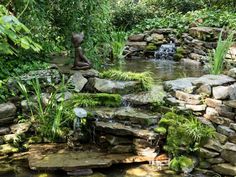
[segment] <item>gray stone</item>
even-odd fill
[[[236,100],[232,100],[228,101],[224,101],[223,103],[227,106],[231,107],[232,108],[236,108]]]
[[[209,162],[205,161],[200,161],[199,166],[198,164],[199,168],[204,169],[210,169],[211,165]]]
[[[196,117],[200,122],[214,129],[215,129],[215,128],[211,121],[210,121],[203,117]]]
[[[206,98],[205,101],[206,105],[210,107],[215,108],[223,105],[221,104],[224,103],[220,100],[218,100],[210,98]]]
[[[235,100],[236,98],[236,84],[231,84],[233,85],[230,85],[228,89],[229,93],[229,96],[231,100]]]
[[[16,106],[12,103],[2,103],[4,104],[0,104],[0,120],[4,118],[14,117],[16,114]]]
[[[151,89],[150,91],[145,92],[141,92],[133,94],[124,95],[123,98],[124,102],[125,102],[131,105],[136,106],[143,106],[157,104],[162,103],[165,96],[166,96],[166,92],[164,91],[162,86],[158,85],[154,85]]]
[[[232,165],[227,163],[222,163],[224,164],[219,164],[212,166],[213,170],[217,172],[218,173],[222,174],[223,175],[228,175],[235,176],[236,174],[236,167]]]
[[[88,81],[79,71],[75,73],[70,77],[69,81],[70,85],[71,85],[73,86],[75,91],[77,92],[81,92],[81,91],[84,87]]]
[[[213,158],[219,155],[219,153],[217,152],[211,151],[207,149],[203,148],[200,148],[200,156],[204,158]]]
[[[188,104],[194,105],[201,104],[201,97],[200,95],[196,95],[190,94],[180,91],[177,90],[175,93],[175,97],[179,99],[180,100],[184,101]]]
[[[221,144],[225,144],[228,139],[229,138],[225,135],[221,134],[217,132],[216,131],[215,137]]]
[[[151,36],[153,40],[153,41],[158,42],[159,41],[163,41],[165,39],[163,34],[162,34],[155,33],[151,34]]]
[[[181,105],[184,106],[185,104],[185,102],[183,101],[181,101],[177,99],[174,97],[166,97],[168,98],[164,98],[166,99],[164,100],[166,104],[173,106],[177,106]]]
[[[219,152],[221,152],[223,150],[222,147],[222,146],[218,140],[213,139],[209,139],[203,147],[205,148]]]
[[[56,98],[58,102],[60,102],[68,100],[72,98],[73,96],[74,95],[70,92],[66,91],[67,92],[61,93],[56,94]]]
[[[231,122],[232,124],[233,120],[223,117],[215,115],[213,115],[205,114],[204,117],[209,120],[219,125],[223,125],[228,126],[230,125]]]
[[[215,99],[219,99],[223,100],[228,98],[229,96],[229,87],[227,86],[216,86],[218,87],[213,87],[213,96]]]
[[[147,139],[155,139],[157,136],[157,134],[152,131],[141,129],[133,128],[129,126],[123,125],[125,124],[110,122],[95,122],[95,126],[97,131],[100,131],[108,133],[119,136],[132,136]]]
[[[0,127],[0,136],[5,135],[10,133],[10,128],[8,127]]]
[[[218,158],[214,158],[206,159],[206,161],[212,164],[217,164],[226,162],[225,161],[225,160],[219,157]]]
[[[236,144],[236,134],[234,135],[229,137],[229,141],[235,144]]]
[[[117,145],[131,144],[133,143],[132,139],[125,137],[114,136],[112,135],[107,134],[105,135],[101,135],[99,138],[99,142],[102,143],[109,143],[109,144],[114,146]]]
[[[186,108],[191,110],[194,111],[198,112],[205,111],[206,107],[206,105],[186,105]]]
[[[130,93],[132,91],[136,91],[140,90],[140,83],[136,81],[115,81],[104,79],[94,78],[90,78],[89,80],[89,84],[94,90],[94,91],[106,93]]]
[[[187,91],[189,93],[190,90],[190,94],[192,89],[193,91],[194,87],[192,84],[192,82],[196,80],[198,78],[192,77],[187,77],[189,78],[184,78],[175,80],[167,81],[164,82],[164,89],[168,91],[177,91],[175,90]]]
[[[230,119],[234,120],[235,116],[235,114],[232,109],[233,108],[228,107],[224,105],[222,106],[220,106],[215,108],[217,112],[218,112],[220,116],[226,117]]]
[[[193,85],[197,85],[199,86],[204,85],[217,86],[225,84],[229,84],[230,83],[235,82],[235,79],[232,78],[228,76],[224,75],[205,75],[192,81]]]
[[[87,70],[82,70],[78,71],[83,75],[83,77],[87,78],[94,77],[99,77],[99,72],[97,70],[93,69],[89,69]],[[77,70],[76,72],[78,72]]]
[[[192,53],[189,55],[189,59],[190,58],[197,61],[205,61],[206,60],[206,56],[197,54],[198,53]]]
[[[236,135],[235,131],[231,129],[230,128],[225,126],[219,125],[217,128],[217,132],[218,132],[224,135],[228,136],[232,136]]]
[[[145,34],[134,34],[136,35],[132,35],[128,37],[129,42],[130,41],[139,42],[144,40]]]

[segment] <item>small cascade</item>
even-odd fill
[[[170,44],[165,44],[161,45],[161,46],[154,54],[154,55],[156,59],[165,60],[173,60],[174,56],[174,55],[176,52],[176,48],[175,43],[168,43]]]

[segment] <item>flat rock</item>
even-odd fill
[[[82,70],[78,71],[83,75],[83,77],[87,78],[94,77],[99,77],[99,72],[97,70],[93,69],[89,69],[87,70]]]
[[[200,148],[200,156],[204,158],[213,158],[219,155],[220,153],[213,151],[203,148]]]
[[[177,90],[175,93],[175,97],[179,99],[180,100],[184,101],[188,104],[197,105],[197,104],[201,104],[201,96],[199,95],[195,95],[187,93],[180,91]]]
[[[235,152],[236,155],[236,144],[228,142],[222,147],[226,150],[230,150]],[[236,160],[236,159],[235,158],[235,160]]]
[[[4,145],[0,145],[0,155],[3,155],[15,153],[19,151],[19,149],[12,146],[8,144],[2,144]]]
[[[236,68],[233,68],[229,70],[227,75],[233,78],[236,78]]]
[[[234,82],[235,82],[235,79],[232,78],[228,76],[224,75],[214,75],[208,74],[210,75],[205,75],[192,81],[193,85],[198,85],[196,86],[204,85],[217,86],[227,84]]]
[[[0,125],[3,124],[11,123],[13,121],[16,114],[16,106],[12,103],[2,103],[4,104],[0,104]]]
[[[32,170],[61,170],[72,171],[78,169],[83,169],[104,168],[109,167],[113,164],[121,163],[125,163],[146,162],[152,159],[148,157],[139,156],[127,153],[121,154],[123,155],[117,154],[112,154],[99,152],[94,150],[92,151],[86,151],[82,152],[76,151],[70,151],[66,149],[59,149],[61,148],[56,149],[52,147],[48,147],[51,145],[37,145],[31,147],[28,159],[29,161],[29,165]]]
[[[236,174],[236,166],[234,166],[228,163],[222,163],[224,164],[219,164],[212,166],[213,170],[220,174],[224,175],[228,175],[235,176]]]
[[[138,90],[140,90],[140,83],[136,81],[117,81],[104,79],[96,78],[90,78],[89,81],[89,86],[87,87],[92,87],[87,89],[89,89],[97,92],[110,93],[127,93],[134,92]]]
[[[236,166],[236,152],[231,150],[223,150],[221,154],[221,157],[228,162],[235,166]]]
[[[226,126],[219,125],[217,128],[217,132],[218,132],[224,135],[228,136],[232,136],[236,135],[236,132],[228,127]]]
[[[164,89],[167,91],[174,91],[179,90],[183,91],[188,92],[188,93],[192,91],[194,87],[192,83],[193,82],[198,78],[193,77],[189,77],[187,78],[183,78],[175,80],[167,81],[164,82]]]
[[[124,102],[125,102],[134,106],[139,106],[152,105],[154,104],[163,102],[164,97],[166,96],[166,92],[164,91],[162,86],[158,85],[156,85],[152,87],[150,91],[144,92],[140,92],[135,94],[131,94],[125,95],[123,97]]]
[[[0,136],[5,135],[10,133],[10,128],[8,127],[0,127]]]
[[[228,98],[229,96],[229,87],[227,86],[216,86],[218,87],[213,87],[213,92],[212,90],[213,96],[214,98],[219,100],[223,100]]]
[[[236,131],[236,123],[231,123],[230,126],[230,128]]]
[[[205,101],[206,105],[213,108],[217,107],[222,106],[222,103],[224,103],[220,100],[218,100],[210,98],[206,98]]]
[[[119,122],[124,122],[127,124],[136,124],[144,126],[148,126],[152,125],[157,124],[158,120],[159,120],[159,116],[155,115],[154,114],[147,111],[133,108],[129,107],[124,107],[120,108],[100,108],[94,111],[96,117],[100,120],[107,121],[111,120],[115,120]]]
[[[70,77],[69,81],[70,85],[71,85],[73,86],[75,91],[78,92],[80,92],[84,87],[88,81],[81,73],[79,70],[78,72],[76,72]]]
[[[186,105],[186,108],[193,111],[200,112],[205,111],[206,107],[206,105]]]
[[[128,37],[128,40],[131,41],[135,42],[139,42],[144,40],[145,34],[134,34],[136,35],[132,35]]]
[[[140,42],[135,42],[129,41],[125,44],[128,46],[134,47],[140,49],[145,49],[146,45],[147,47],[147,42],[144,41]]]
[[[228,106],[232,108],[236,108],[236,100],[232,100],[228,101],[224,101],[224,103],[227,107]]]
[[[221,152],[223,150],[222,146],[218,140],[213,139],[209,139],[206,144],[205,143],[203,147],[205,148],[219,152]]]
[[[110,122],[95,122],[95,126],[97,131],[100,131],[108,133],[119,136],[132,136],[141,138],[146,139],[155,139],[157,136],[157,134],[152,131],[147,130],[143,129],[132,128],[132,127],[124,125],[125,124]]]

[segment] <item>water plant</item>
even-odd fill
[[[70,125],[68,124],[73,121],[74,117],[75,117],[71,107],[67,106],[66,101],[65,103],[63,91],[65,89],[65,85],[63,81],[61,85],[58,86],[58,87],[55,91],[51,93],[46,104],[45,103],[42,98],[42,92],[38,78],[34,81],[32,81],[33,91],[33,95],[30,95],[31,92],[29,91],[25,85],[20,82],[18,82],[19,88],[24,98],[26,99],[28,107],[30,110],[31,117],[35,124],[36,131],[39,136],[47,138],[52,141],[59,139],[63,136],[63,128]],[[61,100],[59,103],[57,94],[59,93],[62,92],[61,96]]]
[[[133,72],[126,72],[118,70],[109,70],[107,71],[103,71],[100,75],[101,78],[107,78],[115,80],[126,81],[136,81],[140,82],[142,91],[143,90],[149,90],[153,85],[154,80],[153,79],[150,72],[137,73]]]
[[[211,73],[216,75],[221,73],[223,69],[224,60],[227,53],[232,44],[234,35],[234,32],[232,32],[228,35],[226,39],[224,41],[222,38],[223,31],[221,31],[217,44],[217,46],[215,50],[213,50],[213,54],[210,54],[209,56],[211,67]]]

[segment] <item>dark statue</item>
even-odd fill
[[[75,55],[74,64],[72,68],[72,69],[77,70],[84,70],[89,69],[91,68],[91,64],[89,60],[84,55],[82,50],[81,45],[84,39],[84,33],[82,32],[82,33],[78,34],[80,33],[73,33],[72,36],[72,42],[74,46],[75,50]]]

